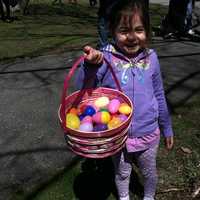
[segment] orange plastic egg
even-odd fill
[[[76,115],[78,115],[78,110],[75,108],[71,108],[69,112],[70,113]]]
[[[121,120],[117,117],[113,117],[109,122],[108,125],[108,129],[112,129],[117,127],[121,124]]]

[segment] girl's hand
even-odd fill
[[[174,142],[174,140],[173,136],[171,136],[166,138],[165,139],[165,145],[168,150],[171,150],[173,146]]]
[[[95,49],[89,46],[85,46],[83,50],[85,55],[85,61],[91,64],[99,64],[103,62],[103,53],[98,50]]]

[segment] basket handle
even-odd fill
[[[64,86],[62,96],[61,103],[64,103],[65,99],[65,96],[68,88],[68,84],[72,76],[79,65],[83,60],[84,60],[85,56],[80,56],[75,62],[69,72],[64,81]],[[110,70],[115,82],[117,86],[118,90],[122,92],[122,90],[118,80],[114,71],[111,65],[105,57],[104,56],[104,60],[108,66]]]

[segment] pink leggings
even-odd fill
[[[113,160],[115,168],[115,181],[119,196],[120,197],[125,197],[129,195],[129,187],[130,177],[132,169],[132,165],[136,160],[136,164],[139,168],[144,178],[144,197],[149,198],[154,198],[155,194],[158,176],[157,177],[156,160],[158,145],[155,145],[155,146],[146,150],[137,152],[129,153],[127,153],[126,149],[125,149],[114,156],[113,155]]]

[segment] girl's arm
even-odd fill
[[[103,61],[103,53],[89,46],[87,46],[83,48],[84,54],[85,57],[84,62],[82,62],[78,71],[78,74],[76,78],[76,84],[78,87],[78,89],[87,88],[95,88],[101,82],[102,78],[104,75],[107,67],[105,63]]]
[[[150,55],[154,57],[153,59],[155,63],[153,63],[155,68],[153,76],[153,83],[154,93],[158,102],[159,112],[159,124],[162,132],[165,138],[165,142],[167,149],[171,149],[173,146],[173,132],[172,128],[171,119],[167,106],[166,100],[164,92],[163,83],[160,68],[160,66],[156,53],[153,53],[153,55]]]

